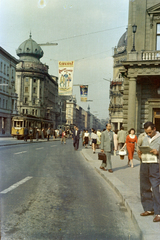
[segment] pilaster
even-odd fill
[[[132,77],[129,80],[129,92],[128,107],[128,129],[133,128],[137,127],[135,126],[136,120],[136,78]]]

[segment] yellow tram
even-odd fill
[[[25,116],[14,116],[12,119],[12,129],[11,134],[13,137],[17,137],[17,139],[21,139],[24,138],[24,130],[26,126],[29,129],[31,126],[33,130],[33,138],[37,137],[36,136],[36,129],[42,130],[43,127],[44,129],[44,133],[46,133],[46,129],[47,130],[49,126],[52,131],[53,127],[53,122],[48,120],[40,119],[36,117],[27,115]],[[41,131],[39,131],[40,133],[40,138],[41,136]],[[44,137],[46,137],[45,135]]]

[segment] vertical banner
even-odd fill
[[[73,81],[73,75],[74,65],[74,61],[60,61],[58,62],[59,68],[59,72],[58,87],[58,91],[59,95],[72,95]]]
[[[87,101],[88,89],[88,85],[81,85],[80,88],[80,92],[81,100],[82,102],[86,102]]]

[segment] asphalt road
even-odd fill
[[[0,210],[1,218],[1,232],[2,240],[14,240],[25,239],[30,240],[34,239],[39,240],[43,239],[48,240],[81,240],[136,240],[140,239],[137,230],[134,226],[125,208],[118,197],[99,175],[81,155],[80,150],[74,151],[71,140],[68,140],[66,145],[62,145],[59,141],[53,142],[35,143],[20,145],[0,147],[0,192],[1,206]]]

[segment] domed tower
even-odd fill
[[[33,40],[31,35],[30,33],[30,38],[25,41],[21,44],[20,45],[17,50],[16,52],[19,57],[20,57],[20,61],[25,61],[36,62],[40,62],[39,58],[43,57],[43,51],[39,45]]]
[[[18,95],[18,104],[17,102],[19,113],[22,115],[31,115],[38,118],[46,119],[50,120],[55,118],[55,107],[54,105],[56,101],[55,99],[58,95],[58,85],[54,78],[58,78],[53,77],[48,74],[48,66],[40,62],[40,60],[43,56],[43,51],[39,45],[33,40],[31,34],[30,35],[29,39],[20,44],[16,52],[19,57],[19,62],[16,67],[16,91]]]
[[[120,128],[123,124],[123,77],[121,73],[120,74],[120,69],[123,67],[122,62],[127,60],[127,29],[126,31],[121,37],[118,42],[117,47],[114,48],[114,54],[113,58],[114,60],[113,75],[113,79],[110,85],[110,104],[109,109],[110,121],[114,127],[115,131],[116,129],[120,130]]]

